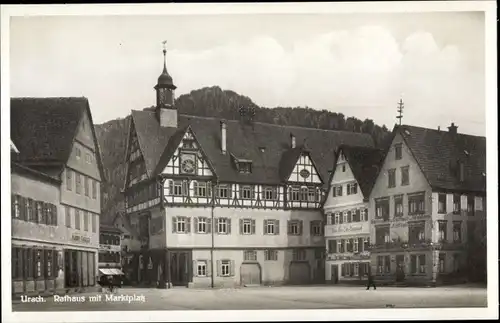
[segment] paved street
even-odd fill
[[[376,290],[367,291],[362,287],[340,286],[319,286],[297,287],[285,286],[287,287],[260,287],[236,289],[203,290],[199,289],[176,288],[169,290],[134,288],[124,288],[113,294],[114,296],[126,295],[130,296],[130,301],[118,299],[114,301],[106,300],[106,293],[97,293],[102,295],[100,301],[90,302],[89,297],[97,294],[75,294],[71,296],[85,296],[85,302],[55,302],[52,296],[46,298],[44,303],[23,303],[17,300],[13,305],[13,311],[57,311],[108,310],[112,311],[135,310],[241,310],[264,309],[309,309],[362,308],[385,308],[387,304],[391,304],[398,308],[453,307],[480,307],[487,306],[487,292],[485,288],[459,286],[431,288],[414,288],[380,287]]]

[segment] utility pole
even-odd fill
[[[399,125],[401,126],[403,115],[402,115],[404,107],[404,104],[402,99],[402,97],[398,103],[398,108],[397,110],[399,114],[396,118],[399,119]]]

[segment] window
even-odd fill
[[[13,193],[12,198],[12,217],[18,219],[20,219],[21,215],[21,211],[20,204],[21,197],[18,195],[14,195]]]
[[[291,187],[290,198],[291,201],[300,201],[300,188],[298,187]]]
[[[97,182],[96,180],[92,180],[92,199],[97,199]]]
[[[409,185],[409,166],[403,166],[405,167],[401,167],[401,185],[406,186],[404,185]]]
[[[264,199],[267,200],[276,200],[277,198],[277,193],[276,188],[272,187],[266,187],[264,190]]]
[[[42,277],[43,259],[42,251],[38,249],[39,250],[34,250],[35,252],[35,269],[34,276],[35,278],[39,278]]]
[[[384,257],[382,256],[377,256],[377,272],[380,274],[382,274],[384,270]]]
[[[229,197],[228,190],[228,186],[226,185],[219,185],[217,191],[217,193],[218,197],[223,198],[227,198]]]
[[[337,194],[335,195],[339,196],[342,196],[343,194],[343,190],[341,185],[340,185],[336,187]]]
[[[88,231],[88,223],[89,225],[88,213],[87,211],[83,211],[84,228],[84,231]]]
[[[307,201],[311,202],[315,202],[319,200],[319,194],[317,194],[317,192],[315,188],[310,187],[309,189],[308,187],[308,192]]]
[[[322,227],[323,229],[322,222],[317,220],[316,220],[310,222],[310,230],[311,230],[310,234],[313,236],[322,236],[323,232]]]
[[[255,220],[251,219],[240,219],[240,233],[243,234],[255,234]]]
[[[458,243],[460,243],[462,240],[462,221],[453,221],[453,242]]]
[[[72,185],[73,173],[70,169],[66,169],[66,189],[70,191],[72,190]]]
[[[29,198],[25,198],[24,201],[24,207],[26,211],[27,216],[26,217],[28,221],[33,222],[37,222],[33,208],[33,200]]]
[[[472,221],[468,221],[467,226],[467,241],[469,242],[473,242],[475,241],[476,233],[476,222]]]
[[[440,221],[438,222],[439,228],[439,237],[438,237],[440,242],[446,242],[447,240],[447,221]]]
[[[418,193],[420,194],[410,195],[408,197],[409,209],[408,213],[411,214],[421,214],[425,213],[425,193]]]
[[[240,198],[245,199],[252,199],[253,197],[253,187],[251,186],[243,186],[240,193]]]
[[[202,217],[195,218],[196,233],[206,233],[208,232],[207,223],[207,218],[203,217]]]
[[[394,188],[396,185],[396,178],[395,169],[389,169],[388,172],[388,187],[390,188]]]
[[[399,217],[403,216],[403,195],[395,195],[394,198],[395,213],[394,215],[395,217]]]
[[[231,275],[231,261],[229,260],[222,260],[221,263],[221,276],[226,277]]]
[[[418,222],[414,223],[409,224],[409,243],[412,244],[420,243],[425,241],[425,222]]]
[[[244,260],[247,261],[256,261],[257,259],[257,252],[254,250],[245,250],[244,253]]]
[[[358,239],[354,239],[353,244],[353,252],[357,253],[358,251],[359,253],[359,241]]]
[[[76,209],[75,210],[75,229],[80,230],[80,210]]]
[[[220,234],[230,234],[231,232],[231,220],[228,218],[218,218],[217,221],[217,232]]]
[[[207,261],[202,261],[198,260],[197,263],[197,276],[203,277],[207,276]]]
[[[174,233],[189,233],[191,225],[190,227],[191,221],[190,223],[190,218],[186,217],[176,216],[178,217],[173,217],[173,225]]]
[[[391,271],[391,263],[390,256],[384,256],[384,265],[385,271],[383,272],[387,273],[390,273]]]
[[[402,144],[400,143],[396,144],[395,145],[395,159],[397,160],[401,160],[402,158]]]
[[[441,214],[446,214],[446,194],[444,193],[439,193],[438,196],[438,213]]]
[[[37,201],[36,204],[36,217],[38,221],[38,223],[46,223],[44,211],[43,206],[43,202],[39,201]]]
[[[361,209],[360,212],[360,221],[368,221],[368,210],[366,209]]]
[[[467,195],[467,214],[470,216],[474,216],[475,211],[474,208],[475,205],[474,200],[474,196],[469,195],[468,197]]]
[[[75,150],[76,159],[79,160],[81,157],[81,152],[80,148],[76,147]]]
[[[300,220],[289,220],[288,223],[288,235],[302,235],[302,221]]]
[[[87,176],[83,176],[84,178],[84,188],[85,196],[89,197],[90,196],[89,187],[89,178]]]
[[[182,181],[174,181],[173,184],[173,195],[178,196],[182,196],[183,191],[182,188],[183,188]]]
[[[91,214],[92,218],[92,232],[95,233],[97,228],[97,216],[99,215],[95,214]]]
[[[75,173],[76,183],[76,190],[75,188],[76,194],[81,194],[81,175],[77,173]]]
[[[453,254],[453,272],[458,272],[460,268],[460,255],[458,254]]]
[[[306,258],[306,251],[303,249],[293,249],[293,260],[296,261],[304,261]]]
[[[334,217],[335,221],[334,219],[334,224],[339,224],[340,222],[340,213],[338,212],[335,213],[335,219]]]
[[[344,211],[343,214],[342,223],[347,223],[348,221],[347,211]]]
[[[345,252],[344,247],[344,245],[343,240],[337,240],[337,252],[342,253],[344,253]]]
[[[88,153],[86,153],[86,162],[89,164],[91,164],[92,158],[90,154]]]
[[[239,167],[239,172],[242,173],[251,173],[252,171],[252,166],[251,162],[240,162],[238,163]]]
[[[203,197],[207,197],[207,183],[203,182],[194,182],[193,187],[194,185],[194,196]]]
[[[423,274],[426,273],[426,258],[425,254],[423,255],[419,255],[418,259],[419,263],[419,273]]]
[[[45,276],[46,278],[50,278],[54,277],[53,266],[54,251],[52,250],[45,250]]]
[[[370,242],[370,238],[363,238],[363,250],[368,250],[369,248]]]
[[[346,166],[344,163],[342,166],[342,172],[345,172],[346,170]]]
[[[390,242],[390,230],[389,226],[379,226],[377,227],[376,228],[376,244],[379,245]]]
[[[461,196],[458,194],[454,194],[453,197],[453,214],[459,214],[461,209]]]
[[[278,259],[278,251],[276,250],[269,249],[264,251],[265,255],[265,260],[268,261],[277,261]]]
[[[66,206],[65,207],[65,219],[66,227],[70,228],[71,226],[71,211],[70,207]]]
[[[439,273],[445,273],[445,254],[441,253],[440,255],[439,253]]]
[[[378,199],[375,201],[376,213],[376,217],[380,219],[381,218],[385,220],[386,222],[389,218],[389,199],[387,198],[381,198],[383,199]]]
[[[350,183],[352,184],[347,184],[347,190],[346,188],[347,194],[348,195],[358,194],[357,193],[357,183]]]
[[[279,220],[264,220],[264,234],[275,235],[279,235]]]

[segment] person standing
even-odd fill
[[[368,272],[368,281],[366,290],[369,290],[372,285],[375,291],[376,289],[376,287],[373,275],[372,274],[371,267]]]

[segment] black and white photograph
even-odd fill
[[[498,193],[496,3],[492,1],[373,2],[349,3],[289,3],[58,5],[1,5],[2,205],[2,322],[213,321],[448,319],[498,318]]]

